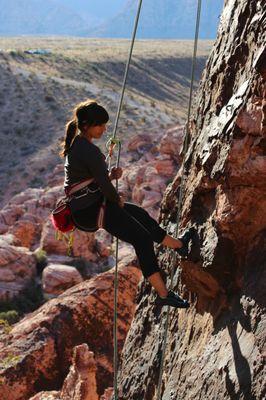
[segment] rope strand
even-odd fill
[[[188,112],[186,126],[185,138],[184,145],[184,155],[186,155],[188,148],[189,125],[191,113],[192,99],[193,90],[195,75],[195,68],[196,64],[197,50],[199,34],[200,21],[201,9],[201,0],[198,0],[197,13],[195,32],[191,74],[190,93],[189,97]],[[161,400],[162,384],[162,380],[164,365],[167,343],[168,330],[170,314],[170,308],[168,305],[167,310],[165,325],[163,340],[162,355],[161,359],[159,376],[158,385],[157,400]],[[185,175],[185,168],[183,167],[181,178],[177,214],[175,233],[175,237],[178,237],[181,213],[183,198]],[[174,268],[172,268],[171,272],[170,287],[171,291],[173,284],[174,272]],[[177,257],[176,253],[174,251],[173,264],[176,265]]]
[[[118,356],[117,333],[117,314],[118,292],[118,238],[116,238],[116,248],[115,257],[116,263],[115,267],[114,288],[114,327],[113,331],[114,341],[114,354],[113,358],[114,380],[113,378],[114,386],[114,400],[118,400]],[[140,13],[142,5],[142,0],[139,0],[139,2],[136,16],[134,26],[128,58],[125,71],[119,103],[115,121],[114,125],[113,134],[111,140],[111,144],[113,143],[117,144],[116,136],[119,119],[124,97],[129,68],[131,61],[134,44],[139,20]],[[118,153],[117,158],[116,167],[119,167],[121,147],[121,143],[122,142],[118,141]],[[110,153],[109,160],[109,169],[111,165],[111,159],[112,153]],[[116,189],[118,189],[118,180],[116,180]]]

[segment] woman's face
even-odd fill
[[[101,137],[106,130],[107,128],[107,124],[103,124],[99,125],[93,126],[87,128],[86,132],[86,136],[90,139],[97,139],[101,138]]]

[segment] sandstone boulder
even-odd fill
[[[181,160],[180,150],[181,150],[184,134],[184,129],[179,127],[175,127],[168,130],[167,131],[162,138],[159,145],[159,152],[162,154],[166,154],[170,156],[176,163],[180,164]]]
[[[34,218],[30,218],[30,214],[25,214],[25,215],[10,228],[9,228],[8,232],[12,234],[17,238],[19,239],[21,247],[22,246],[31,249],[33,246],[38,241],[35,239],[40,238],[41,229],[41,225],[34,220]]]
[[[128,153],[129,152],[138,152],[140,155],[150,150],[153,145],[151,136],[147,134],[138,134],[140,135],[135,135],[129,142],[127,146]]]
[[[66,290],[75,285],[82,282],[83,278],[76,268],[68,265],[51,264],[44,268],[42,275],[42,286],[45,293],[54,295],[58,295],[62,293]]]
[[[95,231],[95,246],[98,253],[101,257],[108,257],[111,255],[112,251],[112,236],[107,232],[103,229],[99,229],[96,233]]]
[[[48,253],[46,254],[52,254],[67,255],[69,246],[69,239],[70,235],[65,235],[59,240],[57,239],[55,231],[50,220],[48,220],[43,227],[40,243],[40,247]],[[89,261],[97,261],[97,254],[95,250],[95,245],[94,234],[80,231],[76,229],[74,232],[73,239],[74,239],[73,244],[72,255],[86,258]]]
[[[13,240],[12,235],[3,235],[0,239],[0,299],[3,300],[11,299],[19,294],[24,289],[27,287],[36,274],[36,260],[32,252],[31,252],[26,248],[10,244]]]
[[[166,155],[165,157],[159,156],[159,157],[155,159],[153,163],[156,169],[156,170],[160,176],[160,177],[173,178],[174,175],[176,170],[176,164],[169,156],[169,159]]]

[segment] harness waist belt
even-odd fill
[[[76,192],[84,188],[90,184],[94,181],[94,178],[90,178],[90,179],[83,181],[79,183],[77,183],[73,185],[68,188],[65,188],[66,195],[69,196],[70,196]]]

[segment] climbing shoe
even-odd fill
[[[193,238],[193,236],[195,232],[195,228],[192,227],[190,228],[184,232],[184,234],[178,238],[181,241],[183,245],[181,248],[177,248],[176,251],[180,256],[184,258],[188,256],[189,250],[189,243]]]
[[[164,298],[157,295],[155,302],[158,305],[164,306],[166,305],[171,306],[177,308],[187,308],[189,307],[189,303],[188,301],[183,299],[175,293],[173,291],[169,291],[167,297]]]

